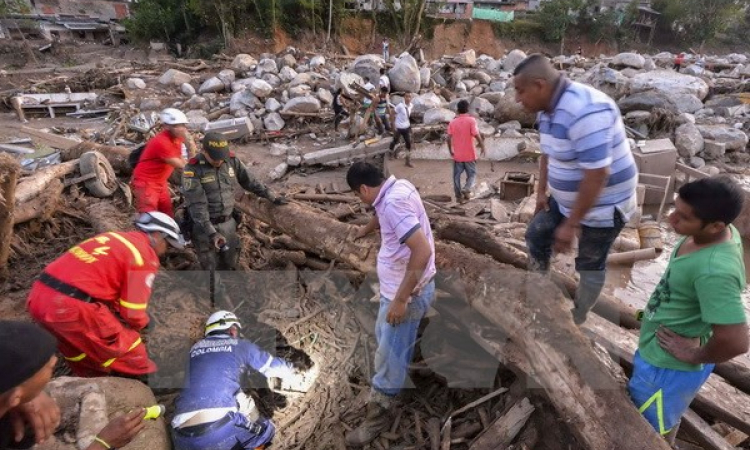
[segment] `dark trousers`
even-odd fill
[[[343,109],[336,112],[335,111],[334,124],[334,130],[337,131],[339,125],[344,118],[349,117],[349,113],[345,110],[344,111]]]
[[[397,128],[394,136],[390,145],[390,150],[393,151],[400,141],[401,137],[403,137],[407,151],[411,151],[412,145],[411,132],[411,128],[410,127],[403,129]]]

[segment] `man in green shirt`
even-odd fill
[[[744,191],[728,177],[713,177],[691,182],[680,188],[674,211],[668,218],[676,233],[684,236],[674,248],[667,269],[644,310],[638,350],[635,355],[633,374],[628,386],[631,397],[639,410],[658,432],[673,442],[681,417],[717,363],[727,361],[748,351],[748,330],[741,293],[746,284],[741,237],[732,223],[742,210]]]

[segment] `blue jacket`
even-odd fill
[[[207,337],[197,342],[191,349],[185,386],[176,401],[176,414],[180,414],[208,408],[225,408],[238,406],[235,396],[240,390],[240,380],[245,371],[251,368],[268,377],[284,378],[294,373],[291,365],[282,359],[274,357],[247,340],[233,338],[226,334]]]

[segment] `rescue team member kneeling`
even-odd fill
[[[29,295],[27,306],[32,318],[52,333],[58,339],[58,348],[76,376],[88,377],[112,374],[139,376],[155,372],[157,367],[148,355],[139,333],[150,321],[146,312],[154,278],[160,266],[159,257],[166,253],[168,244],[176,248],[184,248],[184,242],[176,222],[165,214],[158,212],[143,213],[134,224],[139,231],[103,233],[78,244],[47,266],[33,286]]]
[[[185,387],[175,401],[175,416],[171,423],[174,446],[178,450],[234,450],[262,448],[271,441],[275,433],[275,428],[269,419],[260,417],[254,401],[241,390],[240,381],[249,368],[267,377],[276,377],[288,380],[296,375],[296,370],[285,360],[271,356],[249,341],[240,338],[241,323],[233,313],[226,311],[218,311],[210,316],[206,322],[204,339],[197,342],[191,349]]]
[[[226,138],[220,133],[208,132],[202,142],[203,152],[197,156],[190,159],[183,172],[183,190],[187,211],[193,223],[191,239],[195,247],[199,262],[204,270],[236,270],[241,242],[236,233],[238,223],[233,216],[235,197],[235,186],[237,182],[245,189],[278,205],[287,203],[286,198],[273,195],[266,186],[257,181],[249,172],[244,164],[230,151]],[[217,263],[216,256],[220,248],[219,259]]]

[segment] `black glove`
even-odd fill
[[[286,197],[280,196],[276,196],[271,200],[274,205],[285,205],[289,203],[289,201]]]

